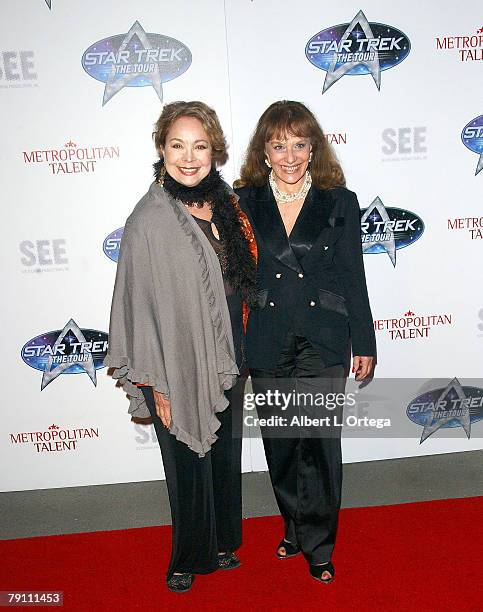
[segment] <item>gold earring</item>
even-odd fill
[[[163,186],[166,173],[166,168],[163,161],[163,163],[159,171],[159,173],[158,177],[156,181],[158,185]]]

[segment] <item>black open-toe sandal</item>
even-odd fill
[[[311,576],[320,582],[327,584],[331,582],[334,578],[335,574],[335,569],[332,563],[330,561],[326,563],[321,565],[309,565],[309,569]],[[330,576],[326,578],[322,576],[327,572]]]
[[[282,560],[290,558],[300,554],[301,551],[299,547],[289,542],[284,539],[282,539],[277,548],[276,554],[277,558]],[[286,549],[285,550],[286,555],[280,555],[278,551],[282,548]]]

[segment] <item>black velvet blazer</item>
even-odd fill
[[[240,199],[240,204],[253,226],[258,248],[258,268],[259,308],[250,313],[247,330],[247,358],[249,368],[264,369],[275,369],[287,332],[292,331],[308,339],[319,351],[326,366],[340,364],[349,365],[351,344],[353,356],[376,356],[375,335],[366,284],[360,236],[360,210],[356,194],[343,187],[328,190],[310,189],[288,240],[273,194],[268,184],[262,187],[245,187],[235,190]]]

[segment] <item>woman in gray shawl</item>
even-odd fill
[[[237,199],[215,168],[227,161],[226,142],[215,112],[202,102],[175,102],[165,106],[152,134],[160,159],[155,165],[155,180],[127,220],[122,239],[111,311],[108,354],[105,362],[131,399],[129,411],[134,418],[152,417],[160,445],[170,501],[172,520],[172,553],[167,575],[168,589],[178,592],[190,589],[195,575],[238,567],[240,562],[234,551],[241,545],[241,435],[233,436],[235,425],[240,435],[241,407],[245,378],[237,375],[245,370],[243,342],[247,308],[255,303],[256,249],[249,222],[238,206]]]

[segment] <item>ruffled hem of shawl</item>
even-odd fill
[[[137,387],[135,383],[137,383],[149,386],[169,397],[169,393],[167,385],[164,380],[160,380],[152,373],[144,371],[137,371],[132,368],[129,357],[123,356],[115,356],[107,354],[104,360],[104,365],[109,368],[114,368],[112,375],[113,379],[117,380],[131,400],[128,413],[137,417],[145,418],[150,416],[150,412],[146,405],[141,389]]]
[[[218,438],[216,432],[220,427],[221,423],[215,415],[228,407],[229,402],[225,395],[223,394],[214,406],[214,412],[211,416],[210,421],[208,424],[209,433],[204,440],[199,441],[187,432],[179,427],[173,422],[169,430],[171,434],[175,435],[177,440],[185,444],[193,451],[197,453],[200,458],[205,456],[206,452],[210,451],[212,445]]]
[[[151,387],[169,397],[166,383],[157,380],[155,376],[146,372],[139,373],[130,367],[130,360],[126,357],[115,357],[111,355],[107,355],[104,360],[104,366],[115,369],[111,378],[118,380],[123,389],[130,398],[130,406],[127,412],[134,416],[143,418],[152,416],[146,404],[142,390],[134,383],[139,383]],[[229,402],[223,392],[213,407],[214,411],[208,424],[209,433],[204,440],[198,440],[173,422],[169,430],[180,442],[184,443],[200,457],[204,457],[218,437],[216,433],[220,426],[220,422],[215,414],[228,408]],[[225,376],[221,382],[224,390],[230,389],[236,380],[236,373],[222,372]]]

